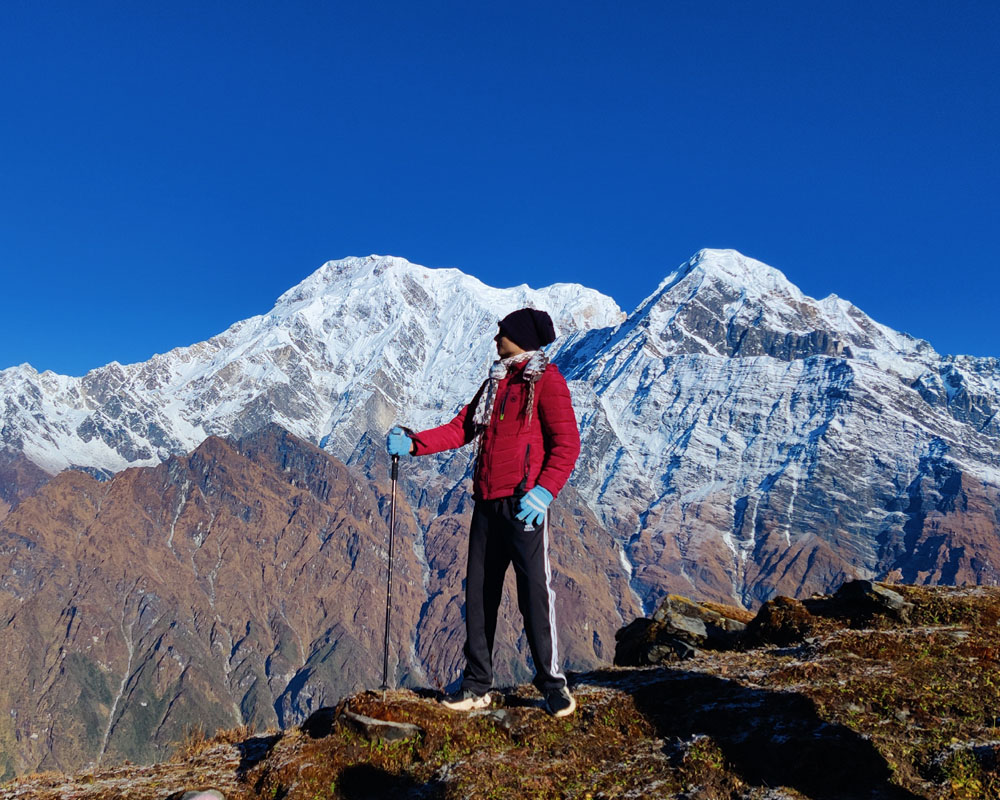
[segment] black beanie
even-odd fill
[[[509,314],[499,321],[500,334],[505,336],[524,350],[529,351],[537,350],[555,340],[556,336],[553,323],[547,312],[529,308],[523,308]]]

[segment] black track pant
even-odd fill
[[[534,684],[543,692],[565,686],[566,680],[559,667],[554,598],[549,564],[547,519],[530,530],[515,517],[519,503],[513,497],[494,500],[476,500],[470,533],[466,590],[466,666],[462,686],[481,695],[491,688],[493,679],[492,654],[505,574],[510,563],[514,566],[517,584],[518,605],[522,615],[536,673]]]

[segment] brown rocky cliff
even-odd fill
[[[40,487],[47,483],[51,476],[18,452],[11,450],[0,450],[0,521],[22,500],[37,492]]]
[[[724,488],[685,503],[667,502],[653,507],[634,536],[630,551],[640,582],[657,586],[646,599],[656,605],[669,592],[725,603],[740,603],[754,609],[773,596],[805,597],[830,590],[853,578],[879,578],[893,574],[906,583],[956,585],[971,583],[989,585],[1000,584],[1000,511],[1000,491],[945,461],[928,465],[890,504],[888,521],[867,539],[858,537],[858,505],[838,501],[846,487],[839,484],[793,497],[794,488],[778,482],[765,498],[752,498],[734,515],[731,490]],[[808,526],[797,529],[787,511],[792,503],[808,514]]]
[[[80,472],[62,473],[5,519],[0,534],[1,614],[4,671],[20,678],[4,682],[0,698],[14,713],[0,721],[0,749],[9,769],[67,768],[97,759],[153,760],[196,723],[210,730],[243,722],[277,725],[289,702],[284,697],[294,676],[326,671],[317,697],[299,697],[298,702],[330,702],[348,691],[370,685],[380,663],[386,558],[384,528],[379,502],[387,488],[359,481],[342,464],[273,427],[239,444],[211,438],[186,458],[175,458],[155,468],[128,470],[103,484]],[[421,581],[412,548],[400,547],[395,555],[397,619],[402,629],[414,629],[422,600],[416,593]],[[404,514],[398,525],[403,541],[413,536]],[[332,649],[341,653],[335,665],[326,663]]]
[[[907,503],[898,510],[903,519],[901,528],[884,532],[879,538],[889,572],[896,573],[902,582],[928,584],[976,584],[997,585],[1000,581],[1000,540],[996,534],[1000,525],[1000,490],[956,469],[945,465],[915,479],[907,489]]]
[[[82,472],[64,472],[22,503],[0,525],[0,631],[3,669],[18,678],[0,684],[0,701],[14,713],[0,719],[0,775],[40,769],[70,769],[91,761],[156,761],[195,724],[209,731],[244,723],[262,727],[289,724],[353,691],[380,684],[385,601],[389,484],[381,475],[370,481],[330,456],[273,425],[236,442],[210,437],[195,452],[152,468],[132,468],[103,483]],[[404,497],[398,498],[390,680],[442,687],[457,678],[464,633],[461,618],[468,504],[445,505],[424,536]],[[612,545],[589,516],[561,498],[552,523],[554,577],[565,662],[580,670],[609,662],[622,607],[638,612]],[[498,681],[528,676],[520,617],[509,591],[497,643]]]

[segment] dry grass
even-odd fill
[[[174,744],[174,749],[169,760],[176,763],[187,761],[201,754],[207,750],[225,744],[234,745],[245,741],[256,735],[256,726],[245,724],[228,729],[217,731],[210,736],[200,724],[187,729],[182,740]]]

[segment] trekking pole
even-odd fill
[[[396,489],[398,470],[399,456],[393,454],[391,468],[391,494],[389,528],[388,570],[386,610],[384,642],[383,675],[382,686],[383,696],[388,687],[388,670],[391,610],[392,582],[393,553]]]

